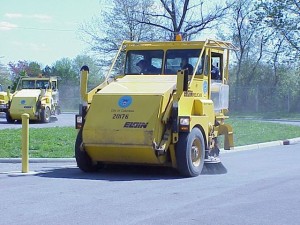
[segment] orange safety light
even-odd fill
[[[182,41],[182,34],[176,34],[175,37],[175,41]]]

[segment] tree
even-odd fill
[[[232,73],[233,75],[230,80],[235,93],[231,96],[233,101],[231,105],[239,109],[250,100],[255,107],[255,102],[257,95],[257,88],[260,83],[264,83],[273,84],[275,79],[272,67],[273,63],[269,63],[274,59],[273,56],[274,46],[271,42],[274,37],[274,32],[263,24],[262,21],[257,20],[256,11],[257,13],[257,5],[252,0],[239,0],[234,2],[234,3],[230,9],[229,15],[225,23],[229,25],[224,29],[220,29],[220,39],[230,40],[239,50],[234,52],[236,63],[233,67]]]
[[[54,69],[47,65],[46,65],[44,69],[42,71],[43,76],[48,77],[52,76],[53,72],[52,70]]]
[[[40,65],[36,62],[18,61],[17,63],[11,62],[8,65],[11,72],[12,89],[13,91],[16,87],[20,77],[23,76],[32,76],[34,77],[40,75],[42,72]]]
[[[231,67],[235,79],[231,79],[231,86],[234,90],[234,94],[231,94],[231,107],[241,111],[245,105],[248,112],[252,106],[256,110],[279,110],[281,106],[286,106],[288,95],[291,105],[298,105],[291,102],[293,97],[299,95],[299,77],[295,68],[297,64],[290,61],[291,51],[291,47],[285,36],[271,25],[261,4],[248,0],[237,0],[233,5],[227,18],[228,29],[223,29],[221,33],[221,39],[230,39],[234,45],[238,47],[239,51],[235,52],[236,60],[236,64]],[[277,1],[262,1],[270,3]],[[283,1],[285,4],[289,1]],[[294,109],[290,106],[289,109]],[[281,13],[276,11],[279,15]]]
[[[258,17],[265,22],[268,26],[272,28],[288,42],[291,48],[293,48],[296,50],[296,54],[299,55],[300,49],[300,8],[300,4],[299,0],[275,0],[271,1],[265,0],[261,0],[260,4],[258,5],[260,10],[257,13]]]
[[[205,29],[209,29],[213,28],[218,20],[224,17],[231,4],[226,3],[222,6],[220,2],[216,2],[216,6],[210,8],[209,4],[211,5],[212,1],[203,1],[177,0],[159,0],[160,4],[157,3],[157,8],[151,8],[150,12],[139,11],[140,15],[145,15],[150,19],[144,20],[135,19],[139,23],[149,25],[153,27],[159,28],[165,31],[168,36],[168,40],[174,40],[177,33],[182,33],[185,39],[191,39],[193,35],[198,34]],[[162,10],[158,9],[162,8]]]
[[[41,75],[42,72],[40,64],[36,62],[29,62],[28,67],[28,73],[27,71],[28,76],[32,76],[35,77]]]
[[[203,30],[211,28],[216,25],[217,20],[223,17],[231,4],[227,4],[216,6],[210,10],[208,10],[211,1],[204,1],[192,3],[188,0],[111,0],[112,8],[107,10],[98,18],[89,23],[83,25],[81,29],[83,36],[81,38],[91,44],[91,50],[101,56],[99,63],[106,66],[110,65],[111,59],[123,40],[136,41],[167,40],[174,40],[174,33],[183,33],[187,39],[191,39],[193,35],[199,34]]]
[[[226,40],[230,40],[239,50],[234,52],[236,59],[236,67],[231,71],[235,71],[231,79],[231,84],[235,83],[234,105],[240,105],[240,102],[244,102],[243,97],[240,92],[240,86],[244,83],[249,84],[254,77],[255,71],[258,65],[262,58],[262,53],[264,40],[263,36],[259,37],[259,32],[258,34],[259,27],[257,23],[252,23],[252,19],[255,14],[255,8],[253,3],[249,0],[239,0],[234,2],[230,9],[229,14],[226,19],[222,24],[223,26],[219,26],[219,33],[220,39]],[[224,24],[228,25],[224,29]],[[234,83],[232,78],[235,78]]]
[[[113,7],[110,9],[105,10],[107,11],[101,13],[99,17],[95,19],[88,23],[83,24],[81,27],[82,35],[83,33],[82,40],[83,40],[90,44],[92,52],[103,54],[107,54],[117,51],[119,47],[123,40],[136,41],[147,40],[151,40],[155,36],[155,32],[151,29],[147,29],[147,27],[137,22],[137,17],[140,17],[140,13],[136,11],[136,8],[142,9],[142,11],[146,11],[152,6],[153,2],[152,0],[113,0],[109,2]],[[143,14],[139,20],[143,21],[147,19]],[[103,55],[102,60],[106,60],[105,55]]]
[[[72,60],[68,58],[63,58],[61,59],[56,61],[52,67],[51,70],[51,75],[53,76],[57,76],[59,79],[59,85],[65,85],[71,87],[75,85],[79,85],[79,80],[78,71],[74,69]]]
[[[74,71],[78,71],[78,75],[80,70],[82,66],[87,65],[89,68],[89,75],[88,86],[90,87],[94,87],[98,85],[104,80],[104,75],[101,67],[98,66],[96,60],[92,59],[90,56],[82,55],[78,55],[73,61],[73,67]]]
[[[10,75],[8,70],[7,67],[0,62],[0,83],[5,90],[9,85],[11,85],[10,79]]]

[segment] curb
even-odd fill
[[[227,150],[221,149],[221,153],[232,153],[242,151],[260,149],[267,147],[270,147],[284,145],[290,145],[300,143],[300,137],[296,138],[288,139],[285,140],[279,141],[274,141],[262,143],[248,145],[235,147],[235,148],[231,150]]]
[[[283,145],[283,141],[274,141],[270,142],[262,143],[248,145],[235,147],[231,150],[227,150],[221,149],[221,153],[232,153],[241,151],[254,150],[261,149],[267,147],[271,147]]]
[[[74,163],[76,162],[75,158],[30,158],[29,161],[29,163]],[[0,158],[0,163],[21,163],[22,161],[22,159],[20,158]]]
[[[220,149],[221,153],[232,153],[242,151],[260,149],[267,147],[270,147],[284,145],[290,145],[300,143],[300,137],[296,138],[288,139],[281,141],[274,141],[262,143],[248,145],[235,147],[234,149],[230,150],[228,150]],[[76,162],[75,158],[30,158],[28,163],[64,163],[62,162],[69,163],[76,163]],[[19,158],[0,158],[0,163],[21,163],[23,159]]]

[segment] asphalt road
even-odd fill
[[[49,123],[42,123],[34,122],[30,122],[30,127],[35,128],[39,128],[56,127],[60,127],[71,126],[75,127],[75,113],[63,113],[61,114],[51,118]],[[6,120],[5,115],[4,113],[0,113],[0,130],[2,129],[6,129],[10,128],[12,129],[17,128],[21,128],[22,126],[21,122],[17,122],[13,124],[8,124]]]
[[[175,171],[163,168],[141,167],[111,167],[93,174],[86,174],[77,169],[74,162],[56,163],[34,163],[30,165],[30,169],[37,173],[25,176],[11,171],[20,171],[21,164],[0,163],[0,189],[1,193],[0,210],[0,225],[15,224],[21,225],[48,224],[137,224],[179,224],[185,225],[189,224],[248,225],[298,225],[300,220],[300,144],[294,145],[272,147],[256,150],[227,153],[222,155],[223,163],[227,169],[227,173],[215,175],[203,175],[193,178],[181,178]]]

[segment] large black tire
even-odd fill
[[[8,110],[6,113],[6,117],[7,123],[11,123],[10,124],[15,122],[15,120],[13,120]]]
[[[41,121],[44,123],[49,123],[50,121],[51,112],[49,107],[44,108],[46,109],[42,109],[41,114]]]
[[[176,146],[176,153],[177,169],[182,176],[189,177],[193,177],[198,176],[201,172],[203,168],[205,156],[205,145],[203,136],[201,131],[197,128],[193,128],[190,133],[180,133],[178,142]]]
[[[94,172],[98,170],[97,164],[94,164],[90,157],[84,149],[83,150],[82,143],[83,143],[82,138],[82,129],[78,132],[75,145],[75,156],[77,164],[77,165],[82,171],[87,172]]]

